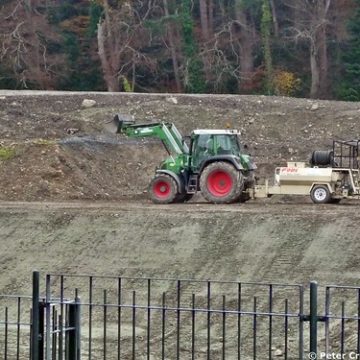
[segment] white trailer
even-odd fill
[[[256,185],[250,191],[250,197],[255,198],[260,198],[269,197],[275,195],[309,195],[314,203],[324,203],[337,202],[345,198],[360,199],[360,189],[359,168],[358,164],[359,156],[359,140],[354,141],[334,141],[333,147],[333,151],[315,151],[312,156],[311,165],[309,166],[304,162],[288,162],[286,167],[277,167],[275,170],[273,184],[269,186],[269,181],[265,180],[265,185]]]

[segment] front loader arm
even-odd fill
[[[119,115],[115,115],[114,121],[117,126],[116,132],[124,134],[129,137],[136,138],[152,137],[160,139],[164,145],[164,146],[170,155],[182,155],[189,152],[187,146],[183,141],[182,137],[176,128],[173,124],[160,122],[156,123],[140,124],[136,124],[131,120],[121,120]]]

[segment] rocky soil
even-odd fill
[[[150,203],[146,194],[147,184],[153,175],[155,166],[167,155],[157,140],[135,140],[107,133],[106,124],[117,113],[131,114],[141,122],[158,120],[174,122],[184,135],[197,128],[223,128],[228,126],[242,130],[242,140],[258,164],[258,178],[271,177],[276,165],[285,165],[287,160],[307,160],[314,149],[329,149],[333,139],[360,139],[360,104],[258,96],[199,95],[23,92],[1,90],[0,98],[0,294],[31,294],[31,272],[36,269],[43,275],[53,273],[88,274],[137,277],[186,278],[301,284],[308,286],[310,279],[320,282],[319,299],[320,312],[324,310],[324,285],[331,283],[360,286],[359,253],[359,201],[345,201],[339,204],[315,205],[304,199],[283,198],[220,206],[205,203],[198,197],[190,203],[157,206]],[[358,307],[356,290],[341,291],[333,300],[333,313],[339,314],[341,301],[346,301],[346,314],[356,316]],[[274,325],[274,355],[283,356],[283,319]],[[348,320],[346,324],[346,349],[354,349],[356,345],[357,320]],[[298,324],[292,319],[289,358],[297,360],[296,343]],[[252,324],[251,320],[243,327],[245,355],[251,355]],[[94,359],[103,358],[95,352],[103,348],[101,321],[98,329],[94,324]],[[280,291],[274,298],[283,310],[284,298],[288,297],[292,311],[296,311],[296,295]],[[332,320],[331,325],[331,343],[338,347],[340,321]],[[80,278],[67,284],[66,291],[73,291],[76,286],[85,295],[86,281]],[[258,327],[265,331],[259,341],[259,354],[267,349],[267,321]],[[221,306],[222,295],[226,292],[228,304],[236,304],[236,295],[220,288],[216,298]],[[199,320],[199,341],[205,343],[206,323]],[[97,289],[107,288],[114,292],[114,286],[102,279]],[[202,289],[188,286],[187,297],[193,291],[200,292],[199,302],[204,298]],[[145,325],[139,320],[137,328],[140,340],[145,332]],[[131,338],[126,333],[132,326],[126,325],[123,336],[130,349]],[[109,341],[116,341],[116,327],[109,329]],[[221,336],[214,340],[215,351],[222,348]],[[228,322],[228,333],[237,328],[235,323]],[[229,350],[235,346],[235,338],[230,336]],[[202,359],[205,353],[201,348],[197,358]],[[324,337],[319,335],[320,344],[324,348]],[[174,346],[170,331],[168,345]],[[171,291],[166,285],[162,285],[161,291]],[[5,307],[4,302],[0,300],[0,312]],[[59,281],[54,281],[53,286],[58,289]],[[263,300],[268,295],[258,294]]]

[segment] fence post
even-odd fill
[[[316,281],[311,281],[310,284],[310,320],[310,352],[316,354],[317,354],[317,324],[318,320],[317,301],[317,286],[318,286]]]
[[[34,270],[32,278],[32,313],[31,320],[32,318],[31,331],[31,360],[40,360],[39,356],[40,352],[39,332],[40,328],[39,324],[40,318],[40,304],[39,297],[40,293],[39,284],[39,272]]]
[[[81,304],[80,299],[76,294],[74,303],[69,304],[69,327],[73,328],[70,333],[68,339],[69,342],[68,347],[69,351],[68,352],[68,358],[71,360],[81,360]]]

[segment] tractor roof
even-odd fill
[[[240,135],[240,133],[238,130],[230,129],[198,129],[193,131],[193,134],[198,135]]]

